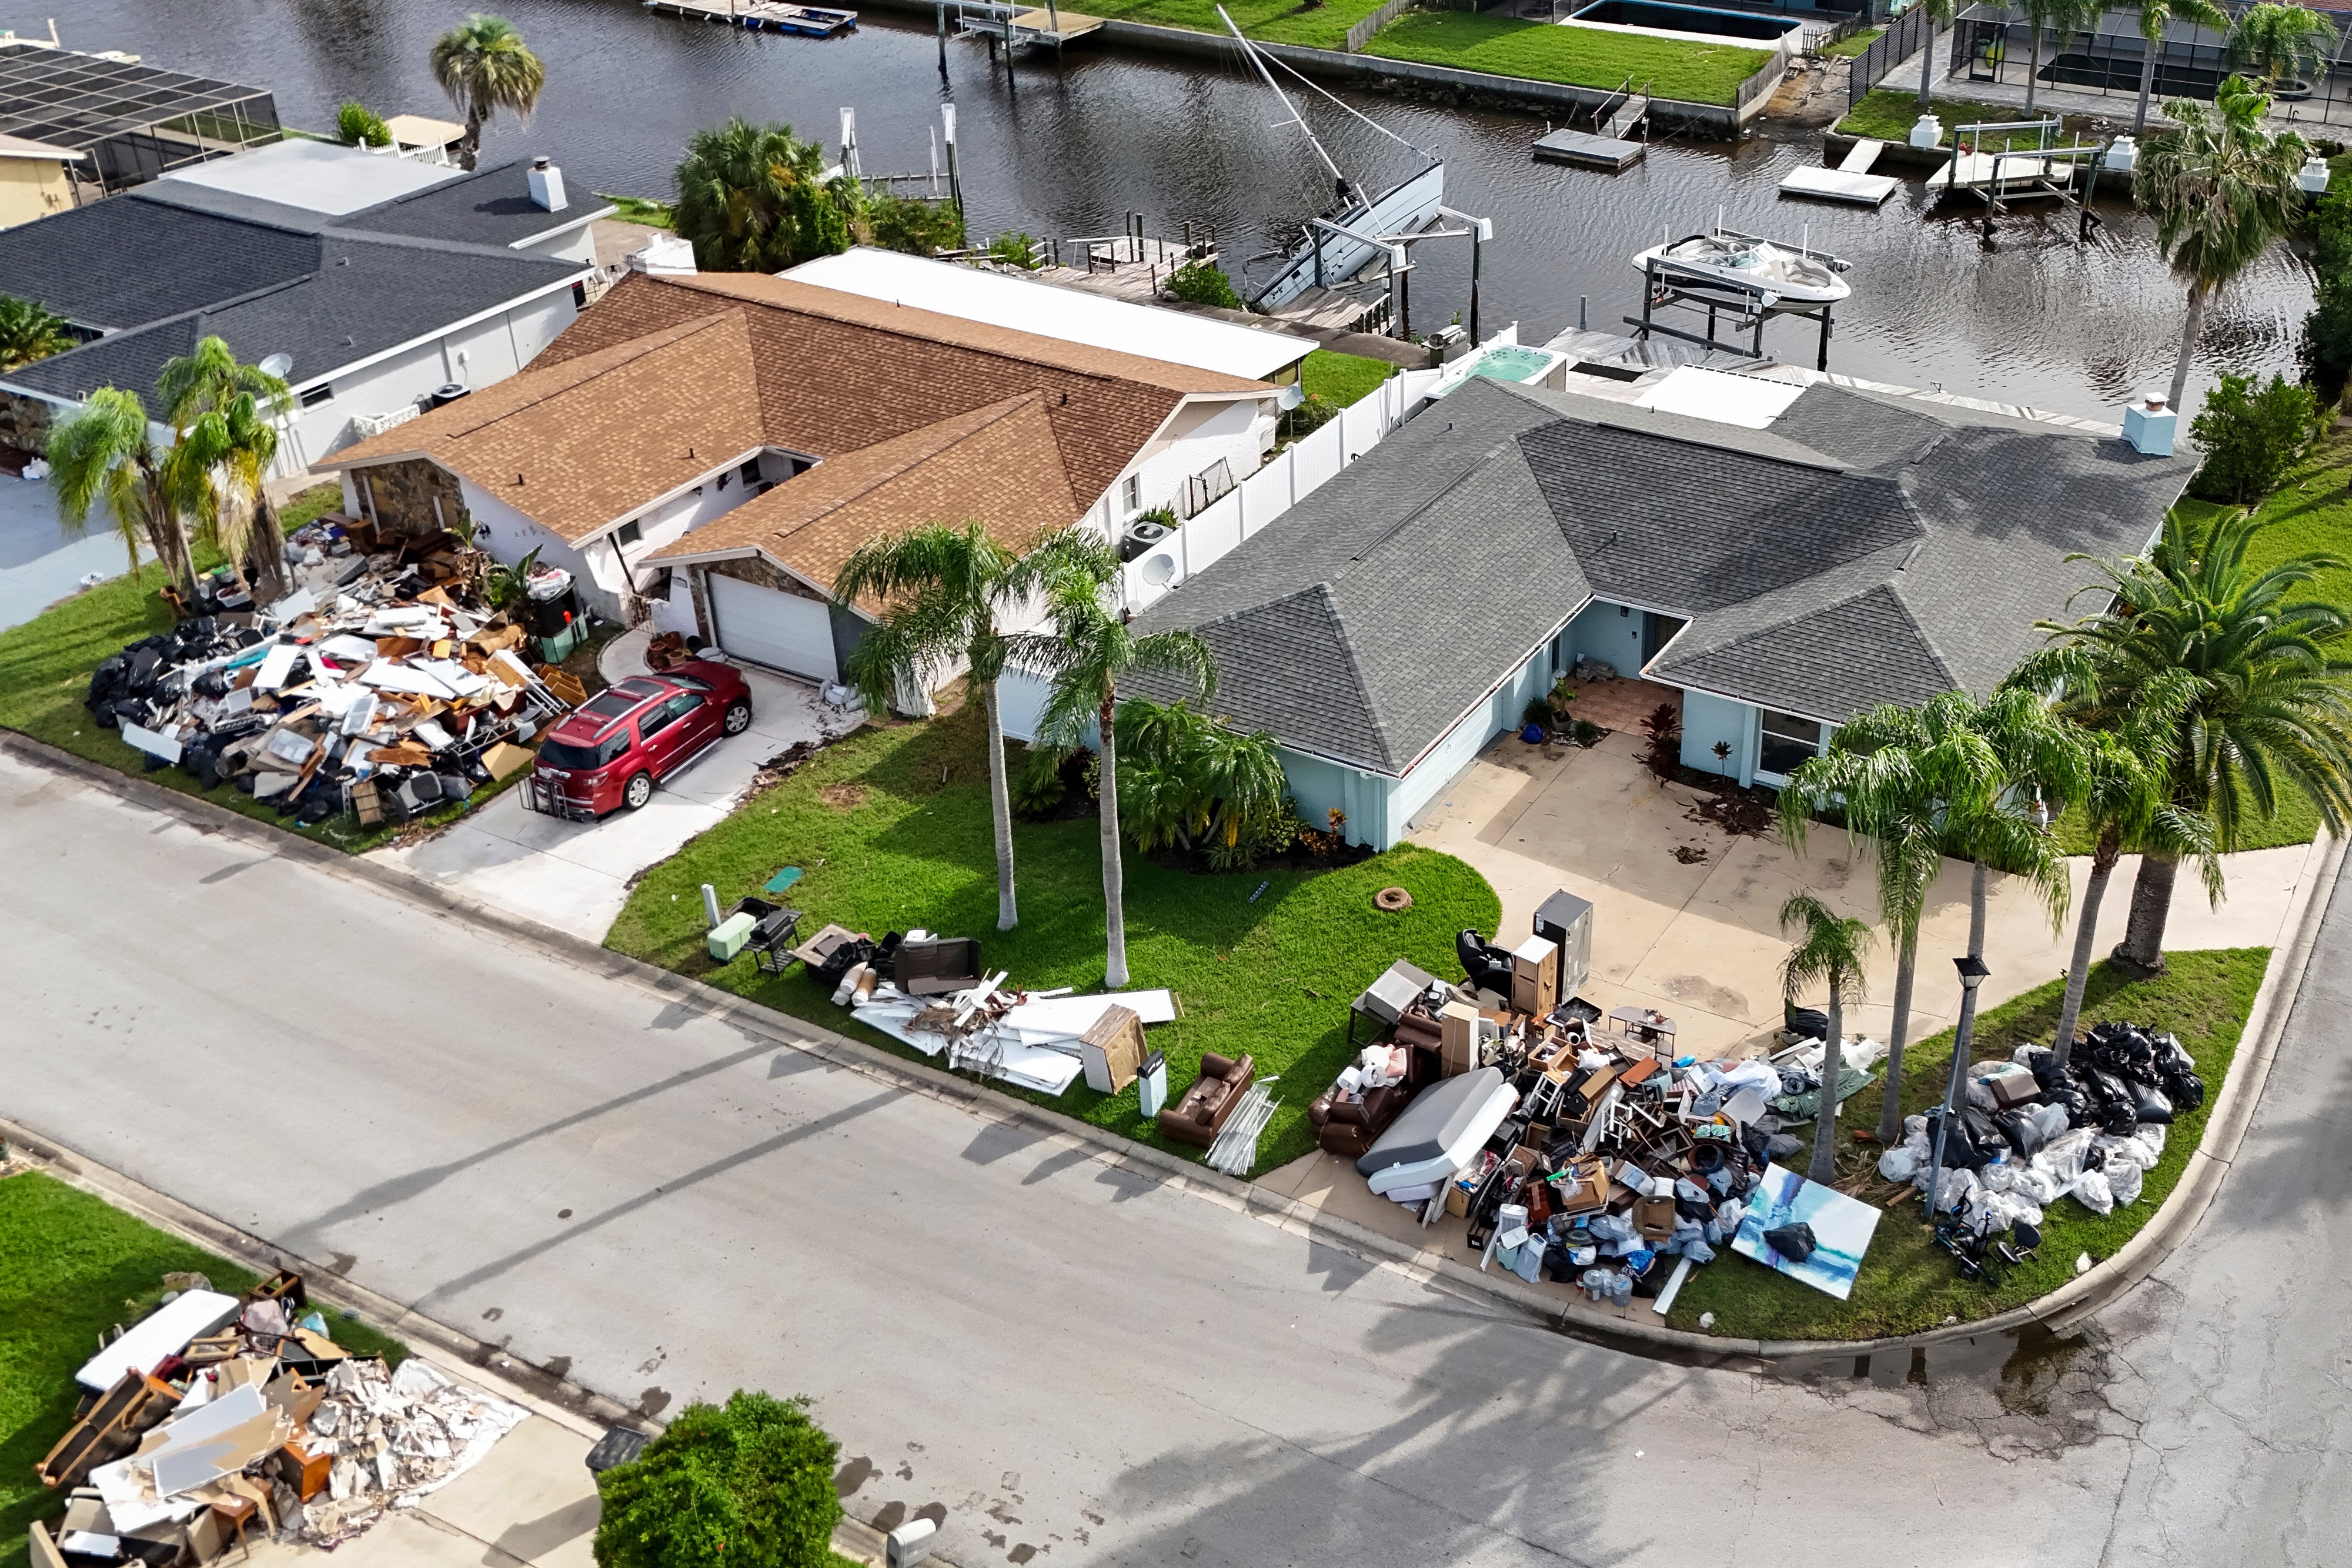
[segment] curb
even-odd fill
[[[1173,1189],[1341,1249],[1455,1295],[1509,1308],[1559,1332],[1650,1357],[1701,1366],[1891,1350],[1995,1334],[2038,1322],[2063,1329],[2097,1311],[2150,1274],[2203,1216],[2248,1129],[2324,917],[2347,841],[2326,841],[2317,869],[2297,887],[2296,933],[2285,947],[2274,947],[2241,1038],[2241,1050],[2184,1176],[2155,1215],[2116,1254],[2043,1297],[1989,1317],[1908,1335],[1866,1340],[1759,1340],[1695,1333],[1627,1321],[1445,1257],[1436,1258],[1366,1227],[1046,1108],[1008,1097],[978,1084],[533,921],[459,897],[402,869],[331,849],[215,805],[80,759],[16,732],[0,730],[0,751],[29,764],[78,778],[127,800],[177,817],[202,831],[224,834],[544,949],[606,977],[629,981],[729,1024],[926,1095],[1066,1140],[1108,1164],[1150,1171]],[[435,1323],[434,1330],[472,1347],[481,1343]],[[243,1234],[199,1215],[227,1235]]]

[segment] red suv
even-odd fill
[[[740,734],[749,727],[752,712],[747,684],[729,664],[688,660],[664,672],[625,679],[591,699],[555,726],[541,747],[525,798],[530,809],[578,821],[594,820],[619,809],[639,809],[649,800],[656,782],[683,768],[720,739]]]

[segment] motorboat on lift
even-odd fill
[[[1696,279],[1718,281],[1727,287],[1769,297],[1767,303],[1789,305],[1832,305],[1847,298],[1852,290],[1843,275],[1851,264],[1804,246],[1790,246],[1720,227],[1652,247],[1632,257],[1632,266],[1647,275],[1662,265]]]

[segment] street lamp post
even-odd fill
[[[1933,1144],[1930,1179],[1927,1193],[1928,1216],[1932,1224],[1939,1214],[1940,1180],[1948,1126],[1961,1096],[1961,1088],[1970,1049],[1978,988],[1990,971],[1978,956],[1971,954],[1954,960],[1965,991],[1957,1029],[1950,1071]]]

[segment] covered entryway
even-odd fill
[[[822,601],[782,592],[713,572],[705,574],[708,601],[715,622],[714,641],[730,655],[748,662],[820,681],[838,679],[829,607]]]

